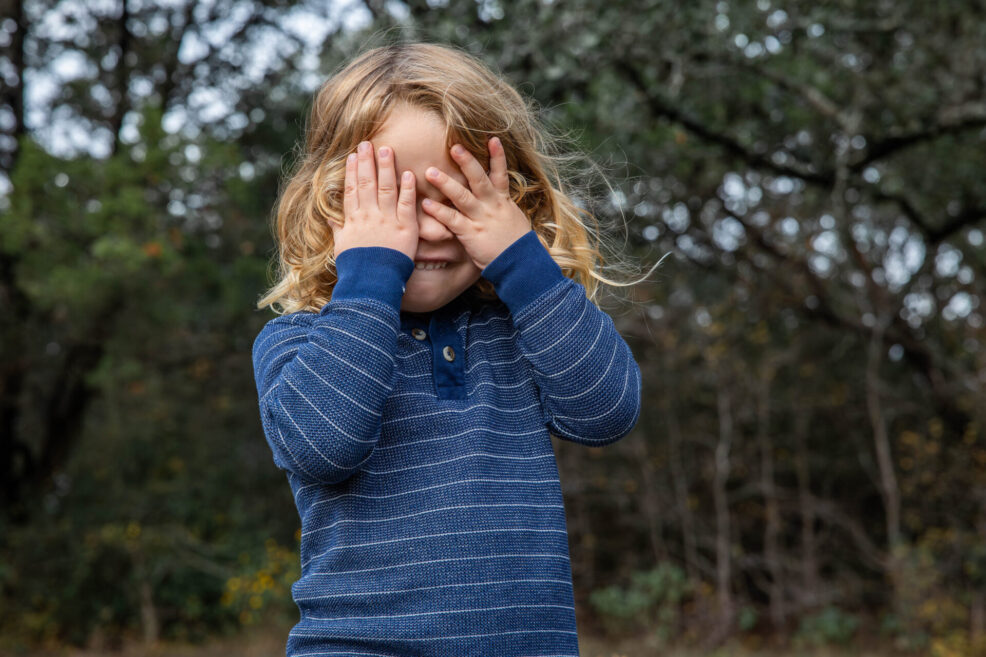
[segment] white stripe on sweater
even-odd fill
[[[385,499],[459,484],[480,482],[493,483],[530,483],[534,484],[560,482],[558,478],[548,479],[513,479],[491,478],[469,478],[436,484],[398,493],[393,493],[381,495],[369,495],[349,492],[337,494],[332,497],[323,499],[316,503],[331,501],[349,496],[361,497],[369,499]],[[301,485],[296,491],[296,494],[307,488],[325,488],[325,484],[318,482]],[[298,476],[289,472],[289,476]]]
[[[574,610],[574,606],[568,605],[546,604],[518,604],[495,607],[484,607],[468,609],[458,609],[387,615],[366,616],[323,617],[308,615],[306,618],[323,621],[354,620],[387,619],[462,613],[470,613],[491,611],[520,608],[560,608]]]
[[[331,577],[355,573],[372,572],[397,568],[404,568],[412,566],[462,561],[486,560],[508,558],[524,558],[561,559],[567,563],[571,560],[566,554],[560,553],[506,553],[500,554],[446,558],[407,562],[375,567],[342,571],[320,572],[314,572],[306,574],[303,579],[318,577]]]
[[[289,419],[298,431],[315,452],[320,455],[323,459],[334,467],[345,470],[349,469],[357,466],[345,466],[336,463],[323,454],[308,437],[287,412],[282,403],[278,399],[278,402],[287,415]],[[368,441],[360,441],[364,443]]]
[[[422,414],[403,416],[388,420],[383,420],[382,424],[404,423],[410,420],[449,414],[456,415],[466,413],[474,409],[483,407],[505,413],[521,413],[525,411],[538,406],[538,402],[524,407],[514,409],[498,407],[494,405],[486,403],[479,403],[460,409],[444,409]]]
[[[545,629],[531,629],[527,630],[508,631],[491,633],[460,635],[452,635],[431,637],[415,638],[406,638],[404,637],[392,639],[399,641],[431,641],[448,639],[471,638],[499,636],[518,634],[548,633],[577,635],[576,631]],[[291,630],[288,636],[304,636],[323,637],[322,633],[317,631],[307,632],[295,630]],[[332,635],[332,639],[349,639],[366,640],[373,637],[368,637],[364,635],[358,636],[346,636]],[[386,639],[389,637],[377,637],[380,639]]]
[[[362,548],[371,546],[441,537],[485,533],[505,533],[518,532],[551,533],[561,534],[567,537],[567,531],[560,529],[516,528],[499,528],[501,529],[471,530],[396,538],[357,544],[338,545],[311,557],[301,564],[303,569],[314,560],[318,559],[331,552],[345,549]]]
[[[355,442],[362,443],[376,443],[376,438],[365,440],[352,436],[345,431],[326,416],[319,408],[307,398],[287,376],[283,376],[283,380],[290,388],[310,405],[325,421],[336,429],[339,433]],[[301,431],[290,412],[284,406],[280,399],[278,401],[285,413],[295,426]]]
[[[572,582],[567,580],[547,578],[520,578],[513,579],[473,582],[445,584],[401,589],[376,591],[362,591],[347,593],[330,594],[310,597],[296,597],[294,601],[304,601],[328,599],[342,597],[360,597],[372,595],[383,595],[444,588],[483,586],[502,584],[510,584],[526,582],[531,583],[557,583],[572,587]]]
[[[439,465],[477,456],[484,456],[497,459],[522,460],[532,460],[548,458],[553,458],[553,453],[533,456],[514,456],[493,454],[484,452],[476,452],[457,456],[447,460],[416,465],[384,471],[376,471],[365,469],[362,471],[368,474],[389,474]]]
[[[415,517],[427,514],[450,510],[472,508],[492,508],[515,507],[540,508],[564,508],[563,505],[549,504],[501,503],[503,504],[478,504],[456,505],[425,510],[413,513],[383,518],[361,519],[340,519],[330,524],[300,533],[304,536],[331,529],[343,523],[379,523]]]

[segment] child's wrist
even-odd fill
[[[514,315],[539,296],[565,278],[560,267],[541,243],[533,228],[509,246],[482,270],[482,276],[493,283],[496,293]]]
[[[415,269],[413,260],[400,251],[386,247],[373,246],[348,248],[337,255],[335,265],[338,280],[333,289],[331,299],[338,300],[361,298],[372,298],[386,303],[399,311],[406,283]]]

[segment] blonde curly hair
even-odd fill
[[[395,107],[406,104],[437,113],[446,125],[446,148],[461,142],[489,171],[488,138],[497,135],[506,153],[512,199],[527,214],[540,240],[566,276],[584,285],[589,299],[595,298],[600,282],[618,286],[632,285],[640,281],[618,282],[600,274],[605,264],[602,250],[611,250],[621,272],[627,268],[617,249],[607,243],[598,219],[571,197],[575,185],[562,179],[566,166],[582,159],[581,155],[560,152],[561,136],[552,136],[538,122],[536,109],[509,84],[478,59],[457,47],[423,42],[407,42],[372,48],[361,54],[328,79],[316,93],[304,134],[304,145],[280,191],[271,221],[277,247],[277,282],[258,300],[257,309],[269,306],[276,312],[319,311],[330,299],[336,281],[333,234],[328,221],[343,222],[342,202],[346,155],[379,130]],[[473,286],[477,298],[497,299],[492,283],[481,277]]]

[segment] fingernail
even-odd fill
[[[426,173],[429,177],[436,178],[437,178],[439,173],[437,169],[433,167],[431,167],[427,169]]]
[[[407,171],[403,173],[403,177],[402,178],[404,183],[408,183],[408,184],[412,182],[412,174],[408,171]]]
[[[455,145],[452,150],[453,150],[454,154],[455,154],[460,156],[465,154],[465,150],[462,146],[458,145]]]
[[[364,141],[359,144],[359,152],[364,154],[368,153],[370,146],[369,142],[368,141]]]
[[[379,156],[382,157],[387,157],[389,154],[389,148],[385,147],[381,147],[379,150]]]
[[[422,200],[422,205],[426,207],[430,207],[431,206],[433,202],[429,199],[426,198]]]
[[[348,155],[347,160],[347,164],[351,164],[355,162],[358,156],[354,153],[352,153]]]

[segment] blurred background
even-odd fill
[[[580,634],[585,657],[672,654],[919,654],[960,657],[986,654],[986,363],[983,297],[986,286],[986,2],[867,1],[377,0],[0,0],[0,654],[49,654],[67,646],[93,652],[193,644],[219,646],[201,654],[280,654],[297,613],[288,588],[298,576],[299,521],[285,477],[275,466],[261,430],[250,355],[252,340],[274,313],[254,307],[271,280],[271,210],[315,89],[335,67],[367,45],[414,38],[457,45],[479,56],[537,102],[546,123],[566,133],[605,170],[614,187],[592,203],[602,219],[617,227],[626,255],[648,265],[672,250],[656,274],[628,291],[633,304],[607,306],[642,366],[645,402],[636,430],[603,451],[555,440],[566,500]]]

